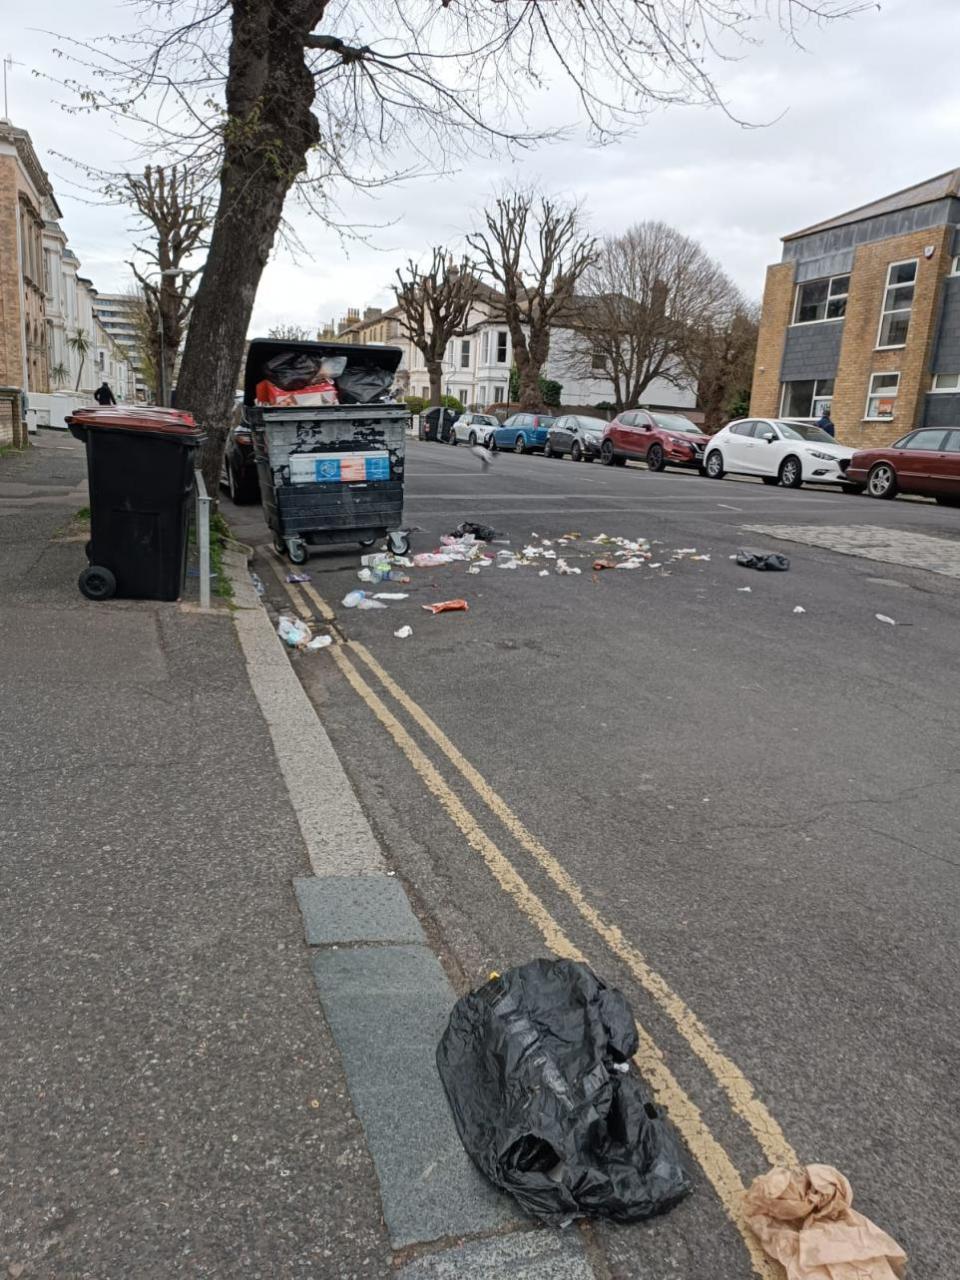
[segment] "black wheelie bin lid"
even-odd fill
[[[80,440],[86,440],[90,429],[131,432],[186,444],[200,444],[205,438],[204,432],[198,428],[192,415],[171,408],[126,406],[99,406],[75,409],[65,420],[72,434]]]
[[[269,362],[285,356],[295,357],[299,355],[313,357],[316,361],[343,358],[344,363],[341,373],[332,378],[338,389],[341,403],[367,403],[376,398],[376,392],[365,399],[364,383],[372,391],[377,385],[376,373],[382,374],[380,391],[389,390],[403,357],[403,349],[387,346],[256,338],[250,341],[244,372],[244,404],[250,406],[256,404],[256,386],[263,380],[270,380],[270,372],[266,367]]]

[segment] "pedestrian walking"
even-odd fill
[[[98,389],[94,393],[94,398],[99,405],[113,405],[117,404],[114,394],[105,380]]]
[[[835,425],[830,416],[829,410],[825,408],[816,425],[832,437],[835,437]]]

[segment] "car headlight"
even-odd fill
[[[601,441],[602,437],[601,433],[595,432],[585,432],[584,439],[592,443],[598,443]]]
[[[683,447],[691,447],[690,442],[682,438],[671,436],[668,437],[669,442],[675,445]]]
[[[837,456],[827,453],[812,449],[809,449],[808,452],[810,456],[820,460],[831,461],[838,461]]]

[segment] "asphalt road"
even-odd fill
[[[307,569],[349,646],[297,658],[297,667],[372,821],[459,989],[546,951],[548,936],[559,936],[627,994],[656,1049],[647,1048],[665,1100],[686,1112],[697,1166],[697,1195],[668,1217],[645,1227],[595,1229],[611,1277],[750,1277],[754,1272],[742,1235],[723,1207],[724,1170],[747,1182],[780,1151],[838,1166],[852,1181],[856,1204],[906,1247],[915,1277],[953,1280],[960,1239],[952,1186],[960,1154],[957,999],[958,898],[956,637],[960,606],[956,581],[933,573],[765,538],[742,525],[869,526],[945,539],[945,553],[960,553],[960,512],[920,502],[877,502],[824,490],[780,491],[749,482],[503,456],[484,474],[468,449],[413,443],[408,453],[407,518],[423,551],[463,519],[492,523],[514,549],[573,531],[651,539],[658,569],[593,573],[589,565],[602,548],[572,543],[561,549],[580,576],[540,575],[538,566],[468,575],[463,565],[412,571],[411,598],[384,611],[347,611],[338,602],[356,583],[356,549],[313,557]],[[262,545],[257,564],[274,605],[290,604],[271,567],[258,510],[223,505],[239,535]],[[738,568],[730,558],[744,543],[788,553],[792,571],[765,575]],[[420,603],[463,596],[469,613],[428,616]],[[415,633],[404,642],[392,633],[405,622]],[[471,778],[457,751],[483,775]]]

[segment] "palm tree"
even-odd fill
[[[91,346],[88,336],[85,330],[78,326],[73,334],[67,336],[66,341],[69,348],[78,355],[80,361],[75,391],[79,391],[85,359],[90,352]]]
[[[59,387],[66,381],[69,375],[69,369],[64,363],[59,362],[49,369],[49,377],[54,386]]]

